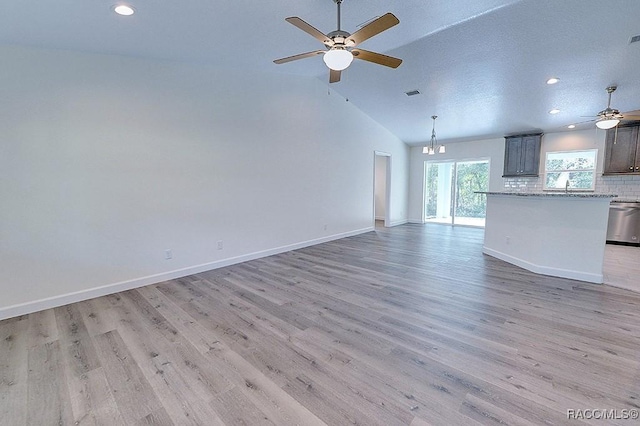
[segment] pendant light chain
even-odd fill
[[[436,135],[435,130],[435,120],[438,118],[435,115],[431,117],[433,120],[432,132],[431,139],[431,149],[434,150],[435,148],[435,143],[437,143]]]

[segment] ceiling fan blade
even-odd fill
[[[368,51],[361,49],[352,49],[352,53],[355,58],[371,62],[393,68],[397,68],[402,62],[402,60],[397,58],[385,55],[378,53]]]
[[[316,51],[308,52],[279,59],[272,61],[277,64],[281,64],[293,61],[310,57],[325,53],[325,51],[323,50],[318,50]]]
[[[284,19],[290,23],[309,34],[324,44],[331,44],[331,39],[314,27],[298,17],[289,17]]]
[[[579,126],[588,123],[593,123],[597,121],[596,119],[591,119],[593,120],[589,120],[583,121],[570,123],[570,125],[577,126]],[[569,126],[568,125],[564,125],[556,128],[554,129],[565,129]]]
[[[399,22],[398,18],[390,12],[384,15],[366,25],[347,38],[354,41],[354,46],[398,24]]]
[[[545,130],[547,133],[552,132],[556,132],[565,131],[584,128],[586,123],[592,123],[596,121],[597,120],[588,120],[586,121],[585,121],[570,123],[570,125],[575,126],[572,128],[568,128],[569,124],[564,125]]]
[[[329,83],[335,83],[340,81],[341,77],[341,71],[334,70],[330,69],[330,74]]]
[[[629,111],[625,113],[622,113],[623,119],[624,120],[640,120],[640,110],[632,110],[634,111]]]

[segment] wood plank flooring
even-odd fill
[[[482,254],[483,230],[433,225],[406,225],[365,234],[0,322],[0,424],[7,425],[494,425],[635,424],[628,420],[567,420],[567,409],[640,409],[640,294],[621,289],[537,275]]]
[[[605,248],[604,267],[604,283],[610,285],[635,291],[640,293],[640,247],[636,246],[625,245],[607,244]]]

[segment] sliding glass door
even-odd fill
[[[452,198],[452,193],[453,179],[455,174],[454,170],[455,162],[427,162],[425,172],[426,183],[425,206],[425,222],[446,223],[453,224]]]
[[[484,227],[486,212],[486,196],[475,193],[475,191],[488,191],[489,169],[489,160],[472,160],[468,161],[425,162],[425,222]]]
[[[456,164],[456,180],[454,209],[454,224],[484,227],[486,214],[486,196],[482,194],[476,194],[475,191],[487,191],[489,178],[489,164],[488,160],[480,160],[476,161],[470,161],[460,162]]]

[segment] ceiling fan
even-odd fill
[[[347,68],[355,58],[393,68],[397,68],[402,63],[401,59],[361,49],[355,47],[366,40],[398,24],[399,20],[392,13],[388,13],[372,21],[352,34],[341,29],[341,5],[344,0],[333,0],[337,5],[337,29],[325,35],[299,17],[289,17],[284,20],[288,22],[311,35],[325,45],[326,50],[317,50],[275,60],[274,63],[281,64],[322,54],[324,62],[330,69],[330,84],[340,81],[341,71]]]
[[[608,95],[608,103],[606,108],[597,114],[596,126],[601,129],[610,129],[618,125],[623,120],[627,121],[640,120],[640,115],[635,115],[628,113],[621,114],[617,109],[611,107],[611,100],[612,94],[617,88],[617,86],[613,85],[606,88]]]

